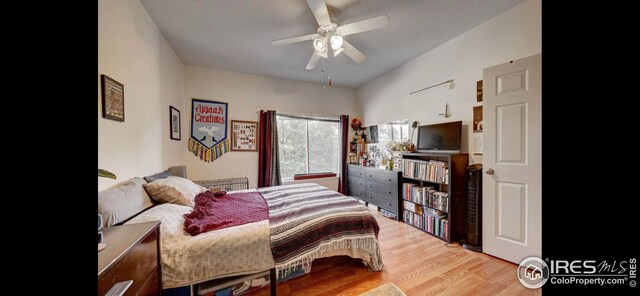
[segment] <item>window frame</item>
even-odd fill
[[[309,171],[310,165],[310,160],[309,131],[309,121],[313,120],[316,121],[328,122],[332,122],[337,124],[339,130],[340,118],[338,117],[328,116],[322,115],[298,114],[276,113],[276,122],[278,121],[278,117],[282,117],[286,118],[293,119],[305,120],[305,147],[306,149],[305,174],[313,174]],[[286,177],[282,176],[281,178],[283,182],[288,181],[294,181],[294,176]],[[338,145],[338,151],[340,151],[340,140],[338,135],[338,140],[336,144]],[[338,155],[338,171],[339,169],[340,155]],[[280,147],[279,149],[278,153],[280,153]],[[333,173],[340,173],[338,172],[332,172]]]

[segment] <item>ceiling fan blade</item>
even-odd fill
[[[315,68],[317,64],[321,57],[314,51],[314,52],[308,63],[306,67],[307,70],[311,70]]]
[[[324,26],[331,25],[331,21],[329,15],[326,4],[324,0],[307,0],[307,2],[318,23],[320,26]]]
[[[349,43],[345,39],[342,48],[344,48],[343,52],[355,62],[359,64],[359,63],[363,62],[366,58],[366,56],[356,48]]]
[[[315,39],[320,37],[320,35],[316,33],[312,33],[314,34],[310,34],[302,36],[295,37],[272,41],[271,44],[272,46],[276,46],[290,44],[298,42],[306,41]]]
[[[338,26],[336,30],[340,35],[345,36],[363,32],[381,29],[386,27],[390,22],[390,18],[386,15],[382,15],[370,18],[359,21],[344,25]]]

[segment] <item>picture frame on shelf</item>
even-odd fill
[[[175,140],[181,140],[181,120],[180,111],[172,106],[170,106],[170,139]]]
[[[117,121],[124,122],[124,85],[117,81],[102,73],[101,78],[102,106],[102,117],[108,119]]]
[[[249,121],[231,120],[231,151],[258,151],[257,147],[258,145],[258,122]]]

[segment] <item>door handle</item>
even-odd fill
[[[489,169],[485,172],[489,175],[492,175],[496,172],[494,170],[490,168],[491,169]]]

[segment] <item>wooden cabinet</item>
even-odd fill
[[[400,220],[399,198],[399,172],[379,169],[371,167],[366,167],[354,165],[349,165],[348,170],[348,185],[349,195],[356,197],[361,200],[368,202],[395,214],[397,219]]]
[[[106,248],[98,253],[98,296],[107,295],[111,289],[118,289],[125,290],[124,295],[161,295],[161,275],[159,245],[159,221],[149,222],[102,228]]]

